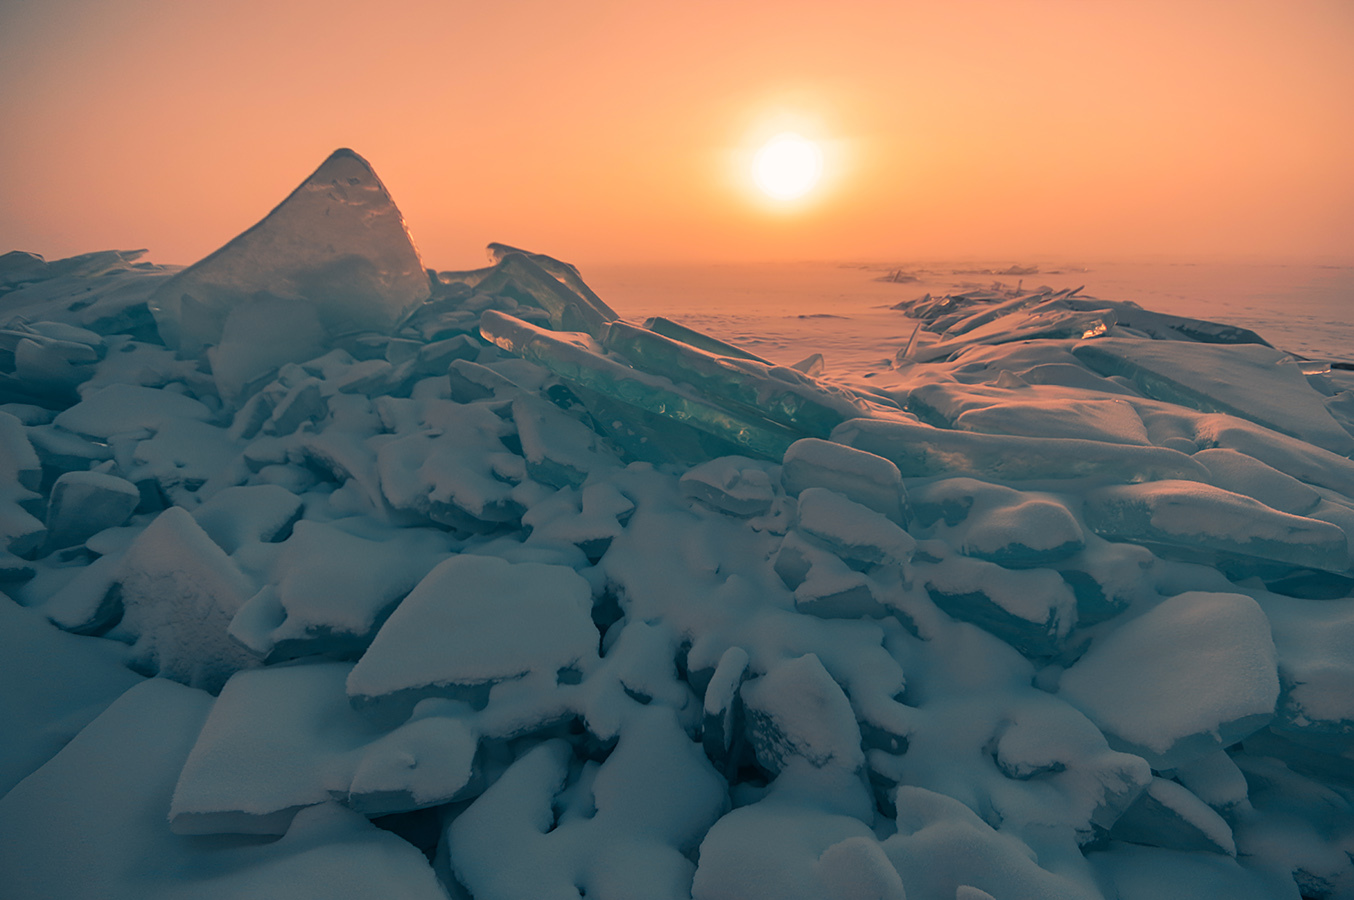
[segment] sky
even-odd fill
[[[584,264],[997,258],[1023,262],[1151,257],[1354,262],[1354,4],[1347,0],[962,0],[682,2],[421,2],[106,0],[0,1],[0,250],[25,249],[53,258],[100,249],[147,247],[154,262],[191,263],[260,219],[337,147],[350,147],[367,158],[393,194],[428,266],[445,269],[481,265],[488,241],[500,241]],[[750,171],[758,147],[786,130],[816,141],[822,156],[822,180],[801,199],[778,202],[759,191]]]

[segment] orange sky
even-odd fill
[[[1154,255],[1354,260],[1354,5],[1347,0],[1124,0],[933,0],[929,2],[539,2],[184,2],[180,0],[0,0],[0,249],[27,248],[52,258],[95,249],[149,247],[154,261],[191,263],[260,218],[336,147],[351,146],[371,162],[399,202],[428,266],[478,266],[486,241],[503,241],[585,264],[658,261],[879,260],[974,256],[1050,261]],[[779,207],[757,198],[746,167],[758,142],[787,127],[824,141],[824,182],[805,202]]]

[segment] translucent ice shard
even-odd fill
[[[742,412],[731,411],[716,403],[682,390],[669,379],[635,370],[601,353],[601,348],[582,334],[559,335],[504,314],[488,310],[481,318],[481,334],[501,348],[541,365],[573,384],[639,410],[670,418],[722,439],[745,452],[763,458],[779,458],[800,434],[773,422]]]
[[[514,251],[503,255],[495,273],[484,279],[478,286],[481,293],[503,293],[520,302],[540,307],[548,312],[553,329],[564,331],[581,331],[600,338],[604,324],[619,319],[618,315],[596,296],[577,276],[573,269],[551,259],[560,272],[573,273],[568,285],[538,263],[541,258]]]
[[[716,355],[750,360],[771,365],[769,361],[756,356],[738,347],[672,321],[663,317],[653,317],[645,321],[645,328],[664,336]]]
[[[387,331],[430,295],[429,280],[396,205],[367,162],[349,149],[335,151],[322,165],[264,219],[210,255],[167,280],[149,302],[165,342],[194,357],[220,342],[234,312],[262,299],[307,310],[329,336],[364,330]],[[278,346],[273,359],[255,359],[248,374],[264,375],[269,365],[298,360]]]
[[[643,370],[669,378],[678,383],[687,383],[709,396],[755,413],[814,437],[825,437],[842,421],[864,414],[864,407],[843,394],[831,391],[796,370],[745,360],[723,358],[642,328],[618,321],[610,324],[602,341],[606,348],[623,356]]]

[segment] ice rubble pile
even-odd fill
[[[1284,354],[1218,327],[1055,293],[925,299],[908,310],[940,336],[913,344],[888,389],[835,386],[664,320],[625,323],[564,263],[494,244],[487,269],[425,275],[392,200],[360,157],[340,150],[260,224],[196,265],[174,272],[114,251],[50,263],[28,254],[0,256],[0,439],[3,606],[0,862],[7,896],[213,897],[736,898],[1249,898],[1354,897],[1354,608],[1348,534],[1354,532],[1350,399],[1335,374],[1305,376]]]

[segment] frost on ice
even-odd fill
[[[873,379],[827,379],[821,354],[787,367],[665,317],[627,322],[566,262],[496,243],[480,270],[425,271],[395,205],[365,161],[339,150],[257,226],[185,270],[138,262],[139,251],[108,251],[52,262],[21,251],[0,256],[0,589],[0,793],[0,869],[5,897],[107,896],[909,900],[1354,897],[1354,570],[1354,384],[1340,371],[1311,375],[1254,333],[1064,291],[975,291],[900,304],[896,360]]]

